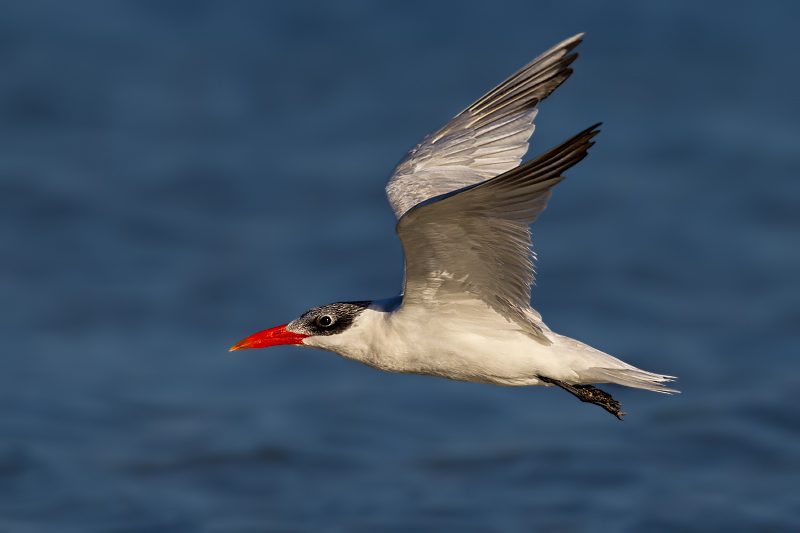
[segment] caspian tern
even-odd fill
[[[455,380],[510,386],[559,386],[585,402],[594,403],[621,419],[620,405],[608,394],[588,384],[613,383],[660,392],[677,392],[663,385],[675,377],[646,372],[580,342],[551,331],[529,303],[534,275],[529,226],[545,208],[553,186],[565,179],[563,173],[585,157],[600,124],[592,126],[544,154],[520,166],[534,128],[537,105],[572,74],[570,66],[579,54],[570,52],[581,42],[581,33],[561,43],[539,56],[412,149],[396,168],[385,189],[397,219],[396,230],[405,252],[405,281],[402,295],[384,300],[334,303],[311,309],[292,322],[254,334],[235,345],[231,350],[289,344],[324,349],[384,371],[437,376]]]

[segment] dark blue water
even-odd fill
[[[800,529],[800,127],[800,10],[794,1],[752,3],[746,8],[726,2],[601,3],[459,2],[440,4],[172,2],[25,2],[0,4],[0,509],[0,530],[91,532],[434,531],[795,531]],[[625,423],[556,389],[513,389],[378,372],[332,354],[290,347],[228,354],[227,348],[255,331],[286,322],[308,308],[334,301],[389,297],[401,289],[402,254],[382,188],[394,165],[410,147],[540,52],[578,31],[588,32],[573,77],[542,105],[530,153],[536,155],[597,121],[605,124],[590,157],[571,171],[533,230],[540,271],[532,302],[550,326],[648,370],[680,376],[678,396],[607,386],[629,414]]]

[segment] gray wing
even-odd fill
[[[505,318],[520,325],[527,331],[548,343],[530,308],[530,287],[534,280],[529,224],[544,210],[553,186],[565,178],[560,174],[585,157],[593,142],[589,141],[598,133],[597,124],[530,162],[485,182],[427,200],[408,211],[395,226],[405,252],[406,273],[403,306],[419,305],[433,307],[467,295],[481,300]]]
[[[537,113],[536,106],[571,75],[572,69],[568,66],[577,58],[577,54],[568,55],[581,41],[582,33],[557,45],[538,57],[461,113],[438,131],[428,136],[405,156],[396,168],[386,187],[387,196],[398,219],[415,205],[430,198],[486,180],[518,166],[528,147],[527,141],[534,130],[533,120]]]

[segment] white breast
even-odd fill
[[[505,319],[479,300],[461,301],[450,309],[441,307],[431,312],[415,305],[410,313],[406,308],[398,308],[397,299],[377,301],[360,315],[352,327],[340,334],[306,339],[305,345],[327,350],[385,371],[431,375],[457,380],[505,385],[533,385],[538,383],[537,373],[574,379],[576,375],[554,358],[553,347],[543,345],[521,329],[519,325]]]

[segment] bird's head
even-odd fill
[[[304,340],[313,337],[322,337],[340,334],[352,326],[358,316],[371,304],[368,300],[361,302],[346,302],[334,303],[311,309],[292,322],[259,332],[244,339],[234,346],[230,351],[255,348],[261,348],[278,345],[305,345]]]

